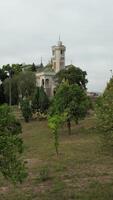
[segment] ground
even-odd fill
[[[22,121],[23,132],[24,146],[25,150],[23,156],[27,163],[29,175],[26,181],[21,185],[14,186],[9,183],[1,176],[0,183],[0,200],[74,200],[113,200],[113,158],[109,155],[104,155],[100,150],[99,135],[96,133],[94,116],[89,116],[84,120],[77,126],[73,123],[72,130],[72,135],[68,136],[67,129],[65,126],[59,131],[60,137],[60,145],[59,149],[60,153],[59,156],[56,156],[54,146],[53,140],[53,136],[50,129],[48,128],[47,121],[39,121],[35,120],[29,123],[25,123]]]

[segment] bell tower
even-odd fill
[[[65,55],[66,47],[62,44],[62,40],[61,42],[59,37],[59,39],[58,44],[54,46],[52,46],[52,67],[56,73],[60,71],[62,69],[64,69],[65,65]]]

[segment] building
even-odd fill
[[[57,45],[53,46],[52,47],[52,56],[51,63],[50,63],[45,67],[41,67],[37,70],[36,75],[36,82],[38,87],[39,87],[43,86],[46,93],[49,97],[53,96],[54,94],[54,90],[56,86],[54,81],[54,77],[56,73],[65,68],[65,55],[66,47],[64,46],[60,40],[59,40]]]

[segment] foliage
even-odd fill
[[[45,92],[43,87],[37,87],[34,94],[32,101],[32,107],[33,111],[39,112],[42,113],[46,113],[49,106],[49,101],[48,97]]]
[[[2,105],[4,106],[0,106],[0,170],[4,176],[5,178],[10,180],[14,183],[19,182],[21,183],[27,175],[26,171],[25,164],[20,157],[20,155],[23,151],[23,142],[21,136],[20,138],[21,131],[22,133],[21,125],[15,118],[10,111],[10,108],[6,105]]]
[[[2,82],[8,77],[6,72],[2,69],[0,69],[0,81]]]
[[[19,94],[21,94],[23,99],[23,97],[30,97],[31,99],[31,97],[34,93],[36,86],[36,80],[35,73],[28,71],[23,71],[25,72],[21,72],[18,77],[18,90]]]
[[[60,71],[56,74],[55,79],[58,83],[59,84],[63,82],[68,81],[69,84],[76,84],[85,89],[86,89],[86,85],[88,81],[87,82],[86,75],[87,75],[86,71],[83,71],[79,68],[72,65],[68,66],[68,68],[66,68]]]
[[[5,98],[3,85],[2,83],[0,86],[0,104],[6,103],[5,102]]]
[[[7,104],[9,101],[9,88],[10,82],[11,80],[11,101],[12,105],[17,105],[19,100],[18,89],[18,76],[14,76],[10,79],[9,78],[5,79],[5,81],[3,83],[5,97]]]
[[[53,99],[52,106],[51,104],[50,111],[50,115],[52,116],[56,115],[56,114],[60,116],[61,115],[65,113],[66,113],[67,118],[66,119],[69,132],[70,134],[71,132],[71,120],[75,120],[75,121],[77,124],[79,120],[84,118],[86,115],[87,111],[89,107],[89,99],[87,96],[85,91],[80,86],[73,84],[74,85],[70,85],[66,82],[64,83],[62,83],[57,90],[55,97]]]
[[[29,122],[30,118],[31,120],[32,115],[32,111],[30,103],[28,99],[24,99],[22,100],[21,101],[21,109],[25,122]]]
[[[113,153],[113,77],[108,84],[102,96],[98,98],[96,105],[96,113],[97,123],[98,131],[100,132],[102,148],[104,150],[107,152],[108,151]]]
[[[6,64],[8,65],[3,65],[2,69],[3,69],[4,72],[6,72],[10,73],[10,76],[13,77],[13,75],[18,75],[22,70],[22,65],[20,64],[11,64],[13,65]]]
[[[55,114],[57,115],[49,116],[48,120],[49,126],[51,129],[54,136],[54,144],[57,156],[59,153],[58,149],[59,145],[59,139],[58,128],[64,123],[66,116],[66,114],[60,115],[62,116]]]
[[[22,73],[22,64],[12,64],[12,70],[14,75],[18,75],[21,71]]]

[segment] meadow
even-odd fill
[[[100,150],[100,144],[99,135],[96,130],[95,119],[94,115],[92,114],[82,121],[77,126],[73,121],[72,130],[72,134],[68,135],[67,129],[66,125],[59,130],[59,139],[60,143],[59,150],[59,156],[56,155],[54,147],[54,139],[50,129],[48,127],[47,120],[43,121],[33,120],[29,123],[25,123],[21,118],[23,132],[22,135],[24,142],[24,152],[23,156],[26,162],[27,167],[29,175],[25,182],[20,185],[15,186],[8,182],[0,175],[0,200],[74,200],[113,200],[113,156],[103,154]]]

